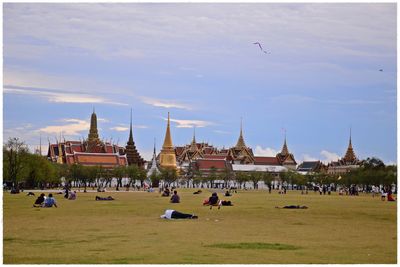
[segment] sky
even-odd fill
[[[174,145],[190,144],[195,127],[197,141],[204,141],[219,148],[235,146],[239,135],[241,120],[246,144],[258,156],[273,156],[281,150],[286,132],[288,147],[298,163],[307,160],[320,160],[327,162],[343,157],[347,148],[351,129],[353,147],[358,158],[377,157],[389,164],[397,162],[396,102],[397,98],[396,61],[396,4],[355,3],[283,4],[262,3],[250,4],[205,3],[201,4],[177,3],[113,3],[91,4],[4,3],[3,11],[3,143],[10,137],[18,137],[32,148],[39,146],[41,137],[43,154],[47,153],[48,141],[54,143],[61,132],[66,140],[80,140],[87,138],[91,114],[94,108],[98,118],[99,135],[102,139],[124,146],[129,138],[130,109],[133,109],[133,136],[139,152],[147,161],[151,159],[154,141],[159,152],[164,138],[168,111],[171,117],[171,132]]]

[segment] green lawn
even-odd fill
[[[321,196],[312,192],[307,195],[289,191],[287,195],[269,194],[265,191],[241,191],[228,199],[234,203],[234,207],[223,207],[219,210],[201,206],[203,201],[211,193],[206,189],[199,195],[192,195],[193,190],[183,189],[178,191],[181,196],[182,204],[170,204],[167,198],[162,198],[158,193],[136,192],[104,193],[79,193],[76,201],[63,200],[62,195],[55,195],[60,208],[40,209],[31,207],[36,197],[29,197],[24,193],[17,195],[4,194],[3,201],[4,234],[3,247],[4,263],[106,263],[111,264],[144,263],[185,263],[192,264],[209,263],[213,264],[232,263],[238,264],[275,263],[397,263],[397,240],[396,203],[384,202],[377,198],[365,195],[355,197],[332,195]],[[180,220],[176,221],[164,220],[158,217],[168,208],[199,215],[199,220]],[[273,208],[291,204],[307,205],[310,209],[302,210],[286,210]],[[111,195],[117,200],[100,202],[94,200],[95,195]]]

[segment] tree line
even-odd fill
[[[376,158],[368,158],[361,162],[361,166],[347,173],[339,175],[330,175],[326,173],[316,173],[304,175],[294,171],[281,172],[278,180],[276,174],[265,172],[233,172],[229,169],[219,170],[212,166],[207,172],[202,172],[189,166],[188,170],[182,169],[178,171],[173,169],[161,169],[159,173],[154,173],[149,177],[156,188],[161,180],[164,186],[174,184],[189,187],[205,187],[212,188],[217,185],[228,188],[234,181],[239,188],[245,187],[249,182],[254,189],[258,189],[259,182],[262,182],[270,188],[275,180],[282,185],[295,185],[299,188],[311,187],[317,185],[330,185],[346,187],[357,185],[367,189],[371,186],[390,186],[397,183],[397,167],[393,165],[387,166],[380,160]],[[87,187],[106,187],[111,186],[112,179],[116,179],[116,190],[124,186],[128,188],[138,183],[143,186],[147,174],[145,170],[134,165],[105,168],[101,166],[83,166],[79,164],[59,164],[51,162],[42,156],[30,153],[25,143],[17,138],[10,138],[3,146],[3,180],[9,183],[11,187],[15,188],[22,183],[25,188],[46,188],[59,186],[63,181],[67,184],[82,187],[86,190]],[[127,179],[123,185],[123,178]]]

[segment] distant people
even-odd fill
[[[34,196],[36,195],[32,192],[28,192],[27,195],[28,196]]]
[[[162,194],[161,196],[164,197],[169,197],[170,193],[170,191],[168,187],[166,188],[165,189]]]
[[[225,196],[227,197],[232,196],[229,191],[226,191]]]
[[[76,200],[76,191],[71,191],[71,194],[70,192],[68,200]]]
[[[385,192],[385,189],[382,189],[381,192],[381,200],[384,201],[385,201],[386,198],[388,194]]]
[[[170,200],[171,203],[180,203],[180,199],[179,194],[178,196],[176,189],[173,193],[173,194]]]
[[[50,193],[46,199],[44,200],[43,207],[49,208],[54,206],[55,207],[57,208],[56,200],[55,199],[51,193]]]
[[[308,209],[308,207],[306,206],[293,205],[290,205],[282,207],[282,209]],[[274,208],[280,209],[281,209],[281,208],[277,206]]]
[[[178,211],[174,210],[166,210],[164,214],[160,216],[161,218],[166,219],[198,219],[198,216],[197,216],[193,214],[188,214],[182,213]]]
[[[192,194],[198,194],[202,193],[202,190],[197,190],[197,191]]]
[[[389,201],[395,201],[395,198],[394,198],[391,190],[388,190],[387,199]]]
[[[65,193],[64,197],[65,199],[69,199],[69,191],[67,187],[65,190]]]
[[[45,198],[46,198],[44,193],[42,193],[35,201],[33,205],[33,207],[42,207],[45,200]]]
[[[102,197],[96,196],[95,199],[97,201],[110,201],[115,200],[114,198],[110,196],[106,197]]]
[[[231,201],[228,201],[222,200],[221,203],[222,206],[233,206],[233,205]]]
[[[208,200],[207,206],[208,205],[210,205],[210,209],[212,209],[212,206],[218,206],[218,210],[222,204],[221,205],[221,201],[219,201],[219,198],[216,192],[213,192],[211,196]]]

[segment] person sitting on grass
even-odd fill
[[[395,198],[394,198],[391,190],[388,190],[388,194],[387,197],[388,201],[395,201]]]
[[[115,200],[114,198],[110,196],[106,197],[102,197],[96,196],[95,199],[97,201],[110,201]]]
[[[42,193],[35,201],[33,205],[33,207],[42,207],[45,200],[45,198],[46,198],[44,193]]]
[[[282,207],[282,209],[308,209],[308,207],[306,206],[293,205],[290,205]],[[277,206],[274,208],[276,208],[280,209],[281,208]]]
[[[43,207],[49,208],[54,206],[55,207],[57,208],[57,206],[55,198],[52,197],[54,196],[50,193],[46,199],[44,200]]]
[[[174,210],[166,210],[164,214],[160,216],[161,218],[166,219],[198,219],[198,216],[197,216],[193,214],[188,214],[182,213],[178,211]]]
[[[175,190],[173,195],[172,196],[170,200],[171,203],[180,203],[180,199],[179,195],[178,195],[176,190]]]
[[[68,201],[69,200],[76,200],[76,191],[71,191],[69,195]]]
[[[226,197],[231,196],[232,196],[229,191],[226,191],[225,195]]]
[[[210,207],[211,210],[212,208],[212,206],[218,206],[218,208],[219,210],[222,204],[222,202],[220,201],[218,196],[216,192],[215,192],[213,193],[212,194],[212,195],[208,200],[204,201],[203,205],[209,205]]]
[[[168,187],[166,188],[165,189],[162,194],[161,196],[164,197],[168,197],[170,195],[170,191]]]

